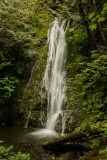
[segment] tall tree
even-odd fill
[[[104,46],[106,47],[107,45],[106,36],[105,38],[103,27],[101,22],[98,22],[99,26],[99,28],[101,35]],[[100,16],[97,6],[97,0],[93,0],[94,7],[96,15],[99,16]]]
[[[96,41],[92,32],[91,31],[89,27],[89,22],[85,13],[83,5],[82,0],[78,0],[78,4],[79,12],[83,21],[86,28],[89,40],[93,49],[98,49]]]

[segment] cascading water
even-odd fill
[[[37,132],[37,134],[41,134],[41,135],[45,134],[50,135],[48,134],[52,134],[55,136],[57,135],[55,131],[54,131],[57,121],[59,115],[62,115],[62,107],[66,101],[65,95],[66,91],[66,86],[62,84],[64,84],[66,73],[65,69],[66,61],[66,55],[65,57],[66,49],[66,45],[67,47],[66,40],[66,33],[67,29],[66,20],[63,20],[61,24],[59,24],[59,21],[57,17],[56,16],[55,20],[52,25],[52,28],[49,28],[48,33],[48,38],[49,48],[47,62],[46,68],[43,80],[43,86],[41,87],[45,88],[47,100],[48,100],[47,118],[46,129],[43,129]],[[63,123],[61,124],[63,124],[62,129],[64,133],[64,122],[62,119]]]
[[[61,25],[59,25],[58,18],[55,18],[55,20],[51,29],[49,29],[48,34],[49,49],[47,62],[46,69],[43,81],[43,84],[45,88],[47,93],[48,101],[47,123],[46,128],[54,130],[56,123],[58,117],[61,112],[62,106],[66,100],[65,95],[66,90],[66,86],[63,85],[65,78],[65,74],[66,74],[65,70],[66,56],[65,58],[66,46],[66,39],[65,41],[66,30],[65,25],[66,21],[64,20]]]

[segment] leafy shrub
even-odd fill
[[[15,85],[16,84],[19,82],[18,79],[14,78],[16,77],[9,76],[11,77],[6,76],[6,77],[0,80],[0,90],[2,91],[3,95],[3,97],[2,97],[4,100],[5,102],[10,96],[11,98],[11,94],[15,89],[16,88]]]
[[[94,12],[89,13],[89,16],[88,17],[91,22],[90,27],[90,28],[92,31],[97,29],[97,27],[98,23],[103,22],[107,19],[106,18],[105,16],[107,11],[107,3],[104,3],[103,8],[100,14],[98,15],[94,14],[96,13]]]
[[[30,155],[28,154],[23,154],[20,152],[19,152],[16,154],[10,150],[14,149],[13,148],[13,146],[11,146],[7,148],[5,148],[5,147],[0,145],[0,160],[30,160]],[[1,144],[3,142],[1,141],[0,141]]]
[[[106,123],[104,124],[103,125],[100,129],[102,132],[103,130],[103,135],[105,139],[107,145],[107,124]],[[99,153],[105,155],[105,158],[107,158],[107,147],[106,145],[105,149],[99,151]]]
[[[74,101],[78,98],[78,99],[82,99],[82,109],[86,111],[87,114],[90,118],[90,120],[95,122],[97,121],[106,119],[106,107],[107,99],[105,89],[106,91],[106,79],[107,77],[106,72],[107,68],[106,65],[107,59],[107,55],[100,54],[98,53],[94,53],[97,51],[93,51],[92,54],[92,58],[91,62],[88,62],[84,63],[85,68],[80,71],[82,72],[77,74],[72,78],[70,78],[71,83],[72,81],[72,86],[73,87],[69,88],[74,94],[71,95],[70,98],[73,102]]]
[[[23,11],[23,10],[19,1],[16,1],[14,5],[14,1],[10,1],[6,3],[4,2],[6,1],[2,0],[0,2],[0,48],[0,114],[0,121],[5,113],[4,112],[4,107],[7,113],[9,109],[6,107],[6,103],[12,95],[12,94],[15,90],[18,83],[19,84],[20,75],[24,72],[23,71],[24,67],[27,61],[27,57],[25,53],[30,44],[33,43],[33,38],[32,34],[34,33],[34,29],[32,25],[24,22],[24,17],[26,17],[26,15]],[[20,5],[16,5],[17,4],[19,4]],[[4,106],[5,104],[5,108]]]

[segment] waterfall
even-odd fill
[[[65,73],[66,57],[65,55],[66,51],[66,29],[67,29],[66,24],[66,20],[62,20],[64,21],[60,24],[59,23],[58,18],[55,18],[55,22],[54,20],[53,25],[48,31],[48,38],[49,48],[47,62],[46,68],[43,80],[43,86],[46,90],[46,92],[48,100],[48,106],[47,117],[47,121],[46,128],[54,130],[58,116],[61,114],[61,110],[63,105],[66,100],[65,95],[66,90],[66,86],[64,85],[63,84],[65,80],[66,72]]]
[[[66,75],[65,66],[66,68],[66,47],[67,49],[66,37],[67,25],[66,20],[64,20],[60,23],[58,18],[56,17],[52,25],[53,26],[48,29],[48,42],[49,46],[48,53],[46,68],[43,79],[43,83],[42,88],[46,89],[45,90],[45,97],[47,97],[48,104],[47,111],[47,118],[46,129],[42,129],[42,131],[37,131],[39,132],[37,133],[42,135],[46,133],[46,134],[53,133],[54,131],[54,135],[56,134],[54,130],[57,123],[58,116],[61,115],[62,117],[62,132],[64,132],[64,129],[65,125],[62,112],[62,108],[66,101],[66,95],[65,97],[66,91],[66,87],[64,84],[65,79]],[[42,97],[44,96],[43,94]]]

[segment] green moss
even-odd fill
[[[66,152],[68,153],[62,154],[58,157],[56,157],[56,160],[67,160],[70,153],[71,152]]]
[[[49,153],[53,154],[53,152],[56,156],[55,159],[58,160],[67,160],[71,159],[80,160],[78,159],[85,160],[89,160],[93,158],[100,160],[100,159],[105,160],[106,156],[105,151],[106,153],[105,145],[106,147],[106,142],[103,133],[100,128],[105,124],[107,124],[107,121],[103,121],[95,124],[93,123],[87,124],[83,124],[79,127],[75,129],[72,133],[65,135],[57,139],[49,141],[43,143],[43,147],[48,151],[52,151]],[[101,149],[102,151],[100,155],[100,153]],[[91,145],[91,149],[90,147]],[[90,153],[89,151],[90,149]],[[104,153],[103,151],[104,149]]]
[[[84,125],[82,124],[81,126],[77,128],[71,133],[65,135],[57,139],[53,140],[43,143],[44,148],[45,147],[47,146],[51,146],[54,145],[52,146],[60,145],[65,143],[68,144],[72,142],[72,143],[75,142],[87,141],[89,139],[90,142],[90,138],[89,138],[91,135],[91,139],[95,137],[99,137],[101,134],[100,135],[101,131],[100,132],[101,125],[100,127],[96,127],[98,124],[94,124],[95,126],[94,130],[93,127],[91,129],[91,125],[86,124]],[[107,123],[107,121],[105,121],[101,122],[99,122],[99,124],[101,123],[103,125],[105,123]]]

